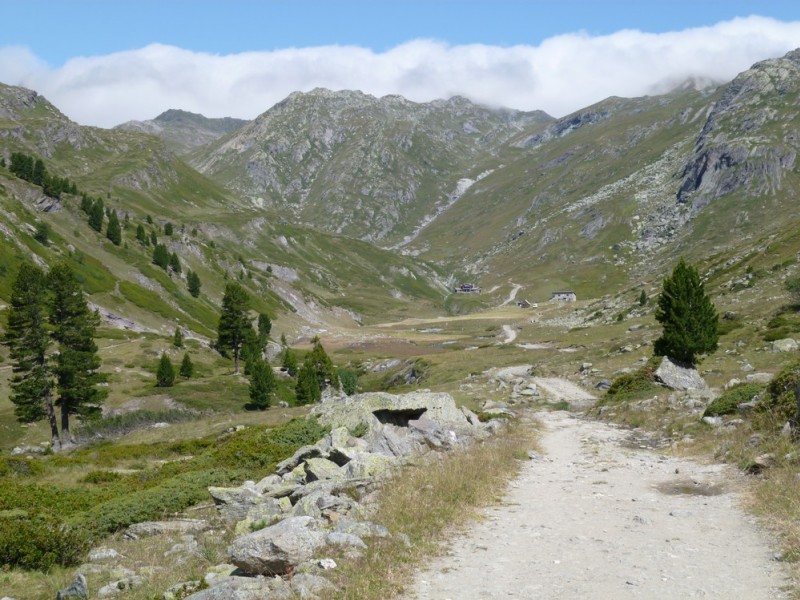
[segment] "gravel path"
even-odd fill
[[[732,600],[765,600],[782,598],[783,575],[764,537],[751,518],[738,509],[736,489],[742,476],[722,465],[700,465],[689,461],[660,456],[646,449],[625,447],[626,432],[598,422],[582,420],[564,412],[539,413],[547,429],[543,436],[545,455],[530,461],[511,485],[504,504],[485,510],[485,518],[449,544],[447,555],[432,562],[412,583],[406,600],[570,599],[622,600],[630,598],[653,600],[704,598]]]

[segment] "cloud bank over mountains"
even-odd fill
[[[664,92],[689,78],[726,82],[758,60],[776,57],[800,46],[800,21],[784,22],[753,15],[704,27],[657,34],[628,29],[599,37],[579,32],[552,37],[535,46],[520,45],[505,47],[476,44],[452,46],[436,40],[414,40],[383,52],[355,46],[330,46],[257,51],[221,56],[157,44],[138,49],[99,56],[74,58],[53,69],[24,47],[0,47],[0,82],[36,89],[78,123],[108,127],[133,119],[150,119],[169,108],[180,108],[213,117],[253,118],[295,91],[308,91],[314,88],[355,89],[378,96],[398,94],[418,102],[461,95],[481,104],[527,110],[540,109],[558,117],[613,95],[629,97]]]

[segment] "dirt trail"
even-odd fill
[[[512,288],[509,293],[509,295],[505,301],[501,303],[498,307],[503,307],[509,304],[514,301],[518,292],[524,287],[521,285],[512,283]]]
[[[506,337],[504,339],[501,343],[505,344],[509,344],[513,342],[516,338],[517,334],[516,330],[509,325],[505,324],[501,327]]]
[[[685,460],[664,457],[647,450],[625,447],[626,432],[601,423],[580,419],[564,412],[539,413],[547,429],[543,436],[544,455],[527,463],[518,479],[512,483],[503,504],[483,511],[486,518],[449,544],[447,555],[434,561],[412,584],[406,600],[485,600],[498,598],[623,600],[629,598],[656,600],[699,598],[755,600],[785,598],[780,589],[784,582],[780,566],[753,520],[737,508],[737,473],[721,465],[701,465]]]

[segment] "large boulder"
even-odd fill
[[[268,505],[267,511],[280,512],[276,499],[262,495],[254,482],[248,481],[241,486],[232,488],[216,487],[209,487],[208,490],[221,516],[227,521],[232,523],[245,519],[252,508],[266,504]]]
[[[796,340],[789,338],[784,339],[776,340],[772,342],[772,351],[778,353],[790,352],[794,352],[798,350],[798,343]]]
[[[185,600],[261,600],[268,599],[273,600],[284,599],[289,600],[296,597],[289,583],[279,578],[258,578],[234,576],[226,578],[218,584],[188,596]]]
[[[410,420],[418,419],[422,416],[442,426],[456,430],[469,428],[469,424],[463,413],[457,408],[452,396],[446,393],[417,392],[400,395],[394,395],[382,392],[360,394],[348,397],[338,397],[316,405],[312,411],[322,423],[335,428],[343,427],[352,430],[360,423],[369,423],[372,415],[381,423],[397,426],[407,427]]]
[[[232,563],[249,575],[279,575],[284,574],[298,564],[311,558],[318,549],[325,545],[325,533],[319,522],[310,516],[299,516],[288,518],[274,525],[238,538],[229,546],[228,551]]]
[[[702,390],[707,389],[707,385],[696,369],[679,365],[673,362],[667,357],[663,357],[661,363],[655,372],[656,379],[668,387],[675,390]]]
[[[128,539],[136,539],[153,535],[172,534],[191,534],[203,532],[211,527],[207,521],[198,519],[175,519],[167,521],[149,521],[132,524],[123,536]]]

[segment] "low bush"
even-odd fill
[[[800,381],[800,361],[791,364],[782,369],[768,384],[765,392],[757,405],[757,411],[755,423],[758,428],[767,429],[780,428],[788,421],[797,421],[797,402],[795,391]]]
[[[704,412],[703,416],[719,416],[737,413],[738,405],[743,403],[748,402],[763,391],[765,386],[757,383],[742,383],[727,390],[719,397],[710,403]]]
[[[40,462],[22,457],[17,457],[13,456],[0,458],[0,477],[17,476],[27,476],[38,475],[42,473],[43,467]]]
[[[622,374],[615,378],[604,396],[598,404],[606,404],[604,403],[642,398],[662,389],[655,381],[654,373],[659,359],[652,359],[643,367],[633,372]]]
[[[20,509],[28,511],[34,509],[42,513],[49,514],[68,515],[86,510],[107,498],[107,492],[101,490],[78,488],[66,488],[50,485],[41,485],[33,483],[24,483],[7,478],[0,482],[0,510],[7,510]]]
[[[41,514],[33,517],[23,516],[10,516],[0,517],[0,563],[5,567],[17,567],[22,569],[47,571],[56,565],[66,567],[79,564],[90,547],[90,537],[83,528],[69,526],[53,517]]]
[[[79,481],[82,483],[96,484],[113,483],[118,481],[123,478],[119,473],[111,471],[96,470],[90,472]]]

